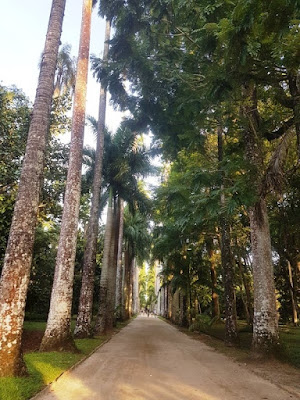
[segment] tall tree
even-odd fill
[[[21,174],[18,194],[13,217],[0,284],[0,376],[21,375],[26,371],[21,352],[21,339],[27,290],[29,281],[35,230],[44,163],[44,157],[54,85],[54,79],[58,50],[60,42],[65,5],[65,0],[53,0],[44,50],[42,59],[36,97],[28,137],[26,151]]]
[[[82,155],[85,115],[87,82],[90,40],[92,6],[93,0],[83,0],[83,6],[80,38],[73,111],[71,144],[69,166],[66,187],[63,212],[54,279],[49,312],[46,330],[40,348],[42,351],[75,349],[75,345],[71,333],[71,326],[70,328],[73,288],[74,266],[78,226],[79,206],[80,200],[81,182]]]
[[[102,83],[100,88],[99,111],[97,134],[97,142],[93,181],[92,192],[92,197],[90,215],[86,238],[87,238],[83,264],[82,277],[82,285],[80,295],[78,314],[74,333],[75,337],[80,338],[86,337],[91,335],[92,310],[93,300],[93,293],[96,257],[96,251],[99,223],[98,219],[99,213],[100,195],[102,176],[103,153],[104,147],[104,135],[106,111],[106,101],[107,95],[106,86]],[[106,23],[103,58],[103,63],[107,62],[109,46],[111,24],[108,19]]]

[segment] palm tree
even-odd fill
[[[104,250],[103,262],[101,275],[100,286],[99,312],[96,320],[95,333],[99,334],[112,329],[112,325],[116,293],[116,284],[118,249],[120,222],[120,207],[116,198],[123,199],[132,204],[132,208],[137,205],[145,208],[144,204],[147,202],[143,194],[138,187],[137,176],[142,174],[144,175],[150,172],[151,168],[148,153],[143,146],[139,145],[138,140],[135,133],[125,128],[120,128],[112,139],[110,145],[106,147],[106,158],[104,171],[105,179],[110,185],[113,191],[115,200],[114,217],[109,214],[113,212],[113,204],[108,209],[108,213],[105,238],[107,238],[107,244]],[[114,224],[115,229],[107,224]],[[108,245],[109,237],[111,241]],[[111,254],[106,254],[106,251]]]
[[[82,277],[82,285],[80,295],[78,314],[74,333],[75,337],[80,338],[91,336],[92,307],[93,303],[93,292],[96,257],[96,249],[99,223],[98,222],[100,198],[100,192],[102,177],[102,170],[104,143],[104,135],[106,111],[106,86],[101,83],[99,105],[99,114],[97,130],[97,142],[92,191],[92,198],[90,216],[88,225],[86,246],[84,255]],[[108,56],[109,44],[111,25],[109,20],[106,21],[103,61],[107,62]]]
[[[124,285],[122,307],[122,318],[125,320],[129,318],[137,307],[137,302],[138,292],[137,288],[134,288],[134,284],[137,284],[136,280],[137,276],[137,265],[142,265],[143,261],[148,260],[149,258],[151,238],[150,235],[147,220],[147,215],[141,213],[138,209],[134,209],[128,204],[124,211],[124,240],[125,244],[124,249]]]
[[[72,92],[75,88],[76,68],[76,60],[70,55],[71,51],[71,44],[64,44],[60,50],[58,55],[55,78],[55,82],[54,97],[64,94],[71,89]]]
[[[82,152],[85,117],[86,96],[91,26],[92,0],[83,0],[83,8],[79,49],[74,100],[74,105],[72,123],[72,131],[69,166],[66,187],[61,229],[59,241],[57,258],[49,312],[46,330],[40,348],[43,351],[67,349],[75,350],[75,346],[70,329],[74,268],[77,236],[81,183]]]
[[[26,151],[20,179],[18,196],[15,205],[14,213],[2,273],[0,285],[0,376],[7,376],[12,375],[16,376],[24,374],[26,370],[21,353],[21,340],[26,298],[29,280],[36,223],[37,219],[39,200],[44,164],[44,158],[48,128],[49,124],[51,103],[54,89],[54,79],[58,50],[60,42],[65,5],[65,0],[53,0],[44,50],[41,63],[39,79],[28,137]]]

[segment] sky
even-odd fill
[[[33,103],[34,100],[39,72],[38,64],[43,50],[50,12],[52,0],[20,0],[8,1],[0,0],[0,84],[7,86],[14,85],[23,90]],[[61,42],[72,44],[72,55],[76,56],[78,52],[82,6],[82,0],[67,0]],[[97,14],[97,5],[93,11],[90,54],[102,55],[104,38],[105,22]],[[98,116],[99,85],[95,80],[90,71],[88,81],[87,106],[87,115]],[[106,124],[110,130],[115,131],[121,120],[122,116],[120,112],[116,112],[109,105],[107,115]],[[86,129],[85,138],[85,143],[94,146],[94,136]],[[62,140],[66,142],[70,139],[66,137]]]

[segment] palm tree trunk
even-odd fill
[[[91,336],[92,332],[92,326],[91,328],[92,318],[93,294],[96,259],[96,253],[99,223],[98,220],[100,200],[100,193],[102,178],[102,171],[104,144],[104,135],[106,111],[106,103],[107,93],[106,88],[103,84],[100,89],[99,110],[96,155],[92,191],[92,198],[90,215],[87,232],[87,239],[83,262],[82,279],[82,283],[80,295],[78,313],[74,336],[78,338],[83,338]],[[111,25],[108,19],[106,23],[104,51],[103,56],[103,61],[106,62],[108,58],[110,31]]]
[[[131,280],[132,271],[131,273],[133,258],[134,257],[132,257],[129,244],[127,244],[127,247],[125,251],[124,264],[124,299],[123,316],[123,320],[126,320],[130,318],[131,314],[132,289]]]
[[[138,304],[139,288],[138,290],[139,284],[138,280],[139,278],[139,270],[137,264],[136,258],[134,259],[133,268],[133,306],[132,308],[133,314],[137,314],[138,312]]]
[[[107,305],[106,330],[107,332],[112,331],[115,320],[115,309],[116,287],[117,260],[118,254],[119,228],[120,216],[120,211],[119,204],[118,200],[115,200],[114,218],[113,225],[112,239],[111,248],[111,259],[109,267],[109,273],[107,299]]]
[[[99,301],[99,308],[95,325],[94,332],[97,335],[101,334],[105,332],[106,319],[107,311],[107,298],[109,266],[110,258],[112,236],[113,226],[113,201],[112,188],[110,188],[109,202],[107,212],[107,217],[105,233],[104,241],[104,245],[102,265],[100,282]]]
[[[46,330],[40,347],[41,351],[62,350],[76,350],[70,329],[74,271],[78,225],[81,184],[82,153],[84,130],[87,81],[89,54],[91,24],[92,0],[84,0],[82,18],[78,60],[73,112],[72,125],[72,131],[69,166],[66,186],[64,206],[57,258],[49,312]]]
[[[225,345],[232,346],[238,341],[236,314],[236,306],[234,284],[234,267],[231,249],[230,224],[227,217],[223,213],[220,218],[221,255],[221,260],[223,271],[225,298],[225,320],[226,318],[225,327]],[[218,129],[218,157],[220,164],[223,159],[223,135],[222,128],[219,124]],[[225,180],[222,172],[221,199],[221,207],[225,206],[224,186],[223,181]]]
[[[65,5],[65,0],[53,0],[49,21],[36,95],[28,137],[26,151],[20,179],[18,195],[15,205],[13,217],[2,273],[0,285],[0,376],[18,376],[27,372],[21,353],[21,341],[27,292],[29,281],[33,247],[44,164],[44,157],[50,117],[51,104],[54,88],[54,80],[58,50],[60,42]]]
[[[122,199],[120,199],[120,213],[119,230],[118,247],[117,266],[116,287],[116,307],[118,311],[117,312],[117,318],[121,317],[122,295],[122,278],[123,274],[122,261],[122,253],[123,255],[122,248],[123,240],[124,218],[124,203]]]

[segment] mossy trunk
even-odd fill
[[[64,350],[69,351],[71,350],[76,351],[75,344],[71,334],[71,314],[73,290],[74,270],[78,229],[78,223],[80,200],[81,184],[82,153],[84,133],[86,98],[88,69],[91,25],[92,0],[84,0],[83,5],[79,51],[77,69],[72,122],[72,131],[69,164],[64,201],[64,205],[55,271],[54,279],[51,297],[50,307],[46,329],[40,348],[41,351]]]
[[[15,204],[12,223],[5,256],[0,285],[0,377],[9,376],[20,376],[26,374],[26,368],[22,357],[21,346],[22,333],[25,311],[25,305],[29,281],[33,247],[43,173],[46,143],[50,118],[51,105],[54,88],[54,80],[58,50],[60,42],[65,6],[65,0],[53,0],[49,21],[44,50],[41,63],[40,72],[36,94],[28,136],[26,150],[20,179],[17,199]]]

